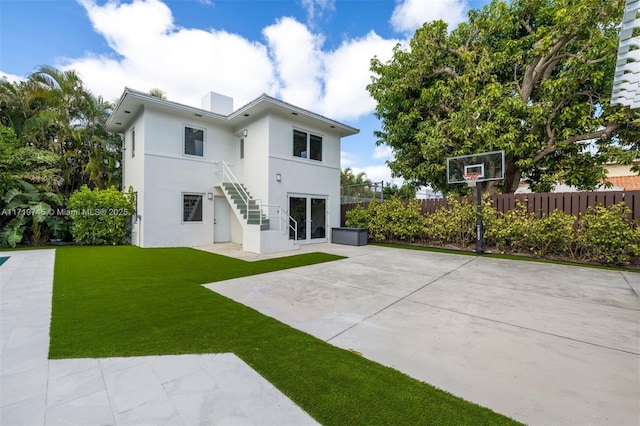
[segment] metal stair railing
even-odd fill
[[[274,215],[268,214],[269,219],[273,216],[278,216],[278,226],[277,230],[285,231],[293,230],[294,240],[294,244],[297,243],[297,221],[291,217],[287,211],[278,205],[264,204],[263,206],[267,207],[268,211],[272,208],[276,210],[276,212]],[[285,224],[285,226],[282,225]]]
[[[222,167],[222,182],[224,188],[224,183],[230,183],[241,199],[243,204],[246,206],[247,222],[251,216],[250,211],[258,212],[259,221],[259,225],[262,226],[262,221],[263,217],[261,205],[261,200],[252,200],[242,184],[238,180],[230,169],[226,162],[222,161],[221,163]],[[251,201],[254,201],[256,208],[252,209]]]
[[[281,213],[280,217],[281,223],[286,219],[287,226],[287,230],[291,229],[293,232],[294,240],[294,244],[297,244],[297,234],[298,226],[297,222],[294,218],[290,216],[288,211],[281,209]],[[286,215],[286,217],[282,215],[283,211]],[[293,226],[292,224],[293,221]]]
[[[228,165],[223,161],[219,162],[222,167],[222,186],[224,190],[224,183],[230,183],[236,192],[240,197],[243,203],[246,207],[247,217],[247,222],[249,221],[250,211],[257,211],[258,213],[260,227],[263,223],[263,215],[262,206],[269,208],[269,207],[276,208],[279,219],[279,230],[283,229],[282,224],[286,223],[286,230],[293,230],[294,240],[294,244],[297,243],[297,233],[298,225],[296,220],[289,215],[289,212],[277,205],[262,204],[262,201],[258,199],[254,200],[248,194],[244,187],[235,176]],[[252,210],[251,207],[251,201],[254,201],[257,208]]]

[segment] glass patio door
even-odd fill
[[[327,229],[326,231],[327,221],[327,200],[317,196],[293,195],[289,197],[289,213],[297,226],[297,240],[301,242],[322,242],[326,241]],[[294,240],[294,229],[289,229],[289,238]],[[290,225],[294,225],[293,220]]]
[[[289,238],[294,239],[295,232],[297,232],[296,240],[306,240],[306,226],[307,222],[306,205],[306,198],[290,196],[289,201],[289,214],[292,220],[291,221],[289,232]]]

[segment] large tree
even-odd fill
[[[111,185],[120,185],[121,136],[106,132],[104,125],[110,112],[111,105],[100,97],[95,96],[87,90],[79,76],[73,71],[63,71],[47,66],[42,66],[24,81],[18,82],[0,81],[0,123],[13,129],[21,146],[48,151],[59,157],[59,175],[55,183],[49,182],[52,190],[67,196],[85,184],[98,188],[105,188]]]
[[[632,121],[639,116],[625,107],[612,107],[609,103],[617,50],[619,25],[625,0],[515,0],[510,3],[495,0],[480,10],[471,10],[468,21],[450,32],[443,21],[429,22],[415,32],[408,50],[396,45],[392,59],[384,63],[374,57],[371,66],[373,77],[368,90],[377,103],[376,114],[382,124],[377,143],[389,145],[394,150],[394,159],[388,163],[394,174],[421,185],[429,185],[444,192],[464,190],[462,186],[452,187],[446,184],[446,157],[503,149],[506,154],[506,177],[499,187],[505,192],[514,192],[522,179],[526,179],[534,190],[548,190],[559,180],[585,189],[595,187],[603,176],[602,164],[612,159],[630,160],[638,153],[639,126]],[[497,190],[491,184],[486,189]]]
[[[16,82],[0,79],[0,246],[9,245],[13,246],[21,241],[30,241],[34,244],[40,243],[47,237],[63,238],[65,233],[65,217],[49,216],[48,208],[63,206],[68,196],[83,185],[101,189],[114,185],[121,186],[121,137],[106,131],[104,127],[111,105],[88,91],[77,74],[72,71],[61,71],[53,67],[43,66],[25,80]]]

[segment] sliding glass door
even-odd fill
[[[294,239],[297,231],[297,240],[301,242],[326,242],[327,228],[327,201],[326,197],[303,195],[295,195],[289,196],[289,213],[292,219],[291,226],[298,229],[289,229],[289,235],[290,239]]]

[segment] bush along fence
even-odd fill
[[[640,190],[634,191],[609,191],[587,192],[559,193],[500,194],[488,196],[492,205],[498,212],[505,213],[515,208],[517,203],[526,206],[527,211],[534,214],[538,217],[546,216],[555,210],[559,210],[570,215],[577,216],[581,214],[585,214],[590,206],[600,205],[607,207],[623,202],[630,210],[632,219],[640,223]],[[421,213],[426,214],[433,213],[442,206],[448,206],[452,199],[440,199],[417,200],[421,206]],[[366,208],[369,202],[361,203],[343,204],[341,210],[341,226],[346,226],[346,212],[360,205]],[[464,198],[456,198],[458,202]]]
[[[512,208],[502,211],[496,208],[494,199],[485,196],[483,210],[485,248],[502,252],[523,253],[543,257],[557,257],[603,264],[624,264],[633,257],[640,256],[640,227],[633,217],[634,213],[623,200],[613,204],[592,204],[576,214],[567,213],[557,208],[549,211],[530,210],[530,206],[516,198]],[[365,207],[359,205],[345,212],[345,226],[369,228],[369,238],[375,241],[396,241],[436,246],[467,248],[476,241],[476,205],[471,199],[450,199],[431,212],[424,213],[424,203],[418,200],[404,202],[396,198],[382,202],[371,202]]]

